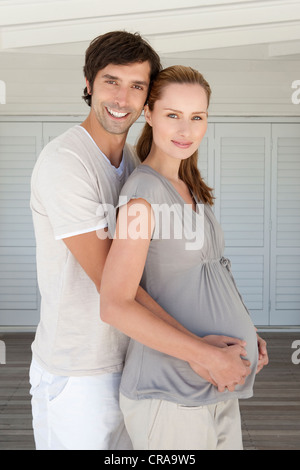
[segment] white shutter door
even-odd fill
[[[200,145],[198,152],[199,157],[198,158],[198,167],[200,171],[202,177],[207,185],[213,188],[214,186],[214,124],[209,122],[207,131]]]
[[[37,123],[10,122],[12,123],[0,123],[0,326],[29,326],[37,324],[39,316],[38,294],[36,270],[35,247],[35,242],[30,205],[30,182],[32,170],[41,148],[42,136],[42,125]]]
[[[273,206],[272,215],[272,231],[271,284],[271,324],[276,325],[300,325],[300,124],[274,124],[272,128],[273,140],[273,158],[272,162],[273,174],[272,199]]]
[[[65,132],[69,129],[77,124],[81,124],[82,121],[78,122],[55,122],[43,123],[43,145],[45,146],[52,140]]]
[[[127,139],[126,141],[131,145],[135,146],[140,135],[143,129],[145,122],[144,116],[142,115],[131,127],[128,134]]]
[[[215,212],[217,217],[220,221],[224,232],[226,249],[224,254],[232,260],[232,271],[239,289],[256,325],[269,325],[269,231],[270,209],[269,205],[270,177],[270,152],[271,126],[267,124],[243,123],[215,124],[215,187],[216,205]]]

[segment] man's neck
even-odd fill
[[[110,160],[111,164],[117,168],[119,167],[122,159],[123,151],[125,144],[127,135],[118,135],[109,133],[102,127],[98,121],[94,119],[89,115],[85,121],[81,125],[90,135],[103,154]]]

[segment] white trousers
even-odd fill
[[[65,377],[52,375],[46,371],[33,359],[30,370],[30,378],[32,401],[33,428],[36,446],[36,450],[131,450],[132,446],[125,427],[123,416],[119,407],[119,389],[121,373],[117,373],[83,377]]]
[[[126,426],[133,444],[134,450],[243,450],[241,422],[238,399],[229,400],[212,405],[190,407],[162,400],[154,399],[132,400],[120,394],[120,405],[124,415]]]

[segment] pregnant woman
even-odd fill
[[[197,150],[207,128],[207,111],[211,92],[209,85],[200,73],[188,67],[173,66],[161,72],[153,85],[145,111],[146,125],[136,147],[141,163],[128,179],[121,192],[118,218],[115,235],[102,278],[101,293],[101,317],[131,336],[120,389],[120,402],[127,428],[135,449],[242,449],[242,434],[238,399],[251,397],[258,364],[258,350],[256,330],[239,293],[230,270],[230,261],[223,257],[224,247],[223,232],[212,211],[213,200],[212,191],[203,181],[197,167]],[[183,360],[182,345],[178,341],[178,355],[170,346],[173,338],[154,329],[145,320],[146,310],[134,301],[139,283],[158,304],[195,337],[204,339],[208,343],[201,360]],[[247,369],[238,379],[230,379],[227,385],[219,378],[223,363],[225,375],[230,369],[225,355],[237,351],[241,344],[220,346],[215,339],[225,337],[240,338],[245,346],[243,366]]]

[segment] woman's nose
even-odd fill
[[[180,123],[179,129],[178,130],[178,134],[185,137],[189,136],[191,131],[189,123],[182,120]]]

